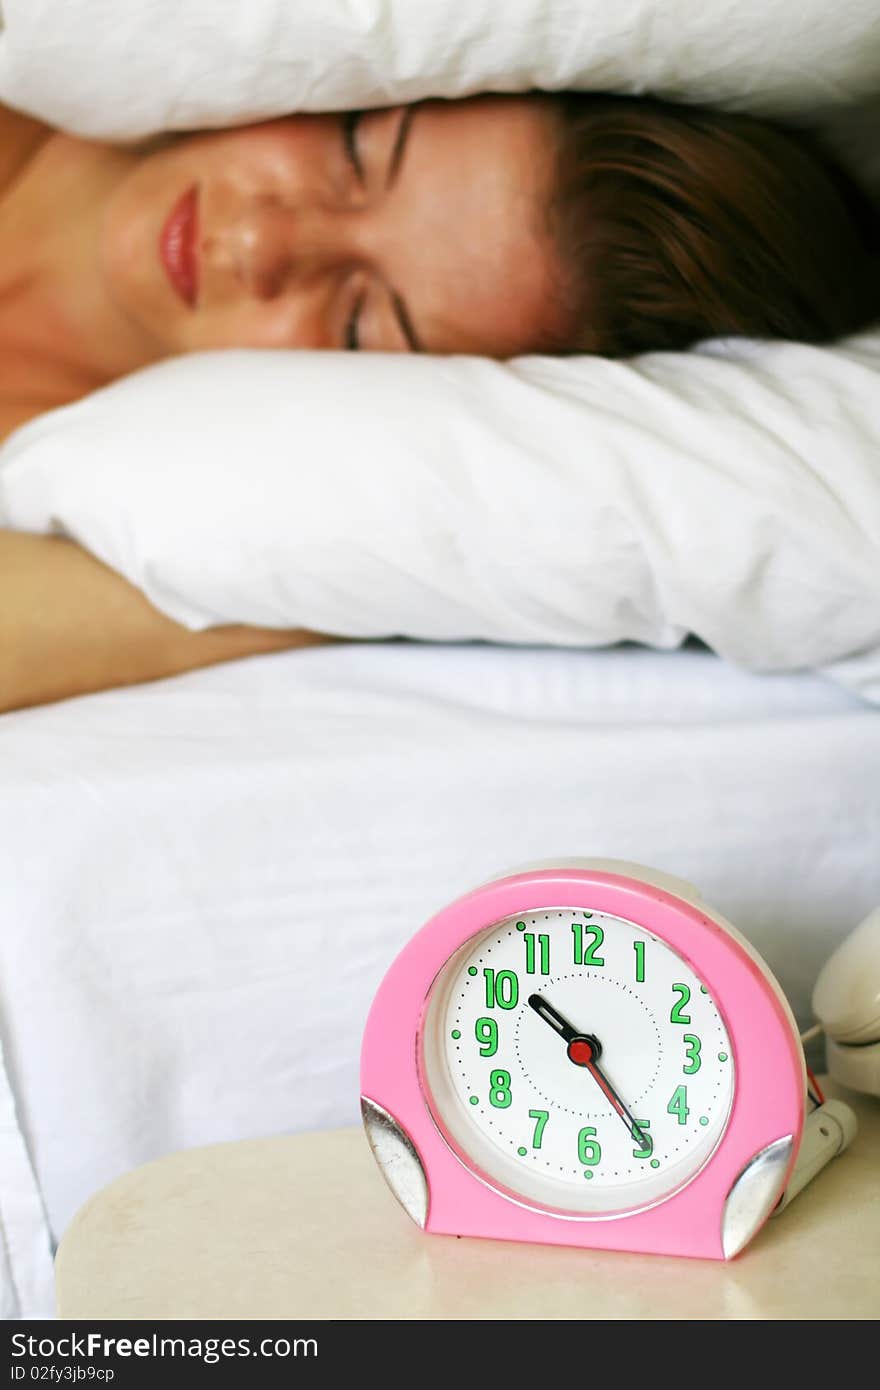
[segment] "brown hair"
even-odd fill
[[[732,335],[823,343],[859,330],[880,319],[880,213],[813,135],[752,117],[646,98],[564,93],[554,98],[559,120],[558,167],[550,212],[551,228],[565,268],[564,298],[571,331],[556,350],[618,356],[653,350],[682,350],[703,338]]]

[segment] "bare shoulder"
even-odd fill
[[[51,127],[40,121],[0,103],[0,197],[5,192],[24,167],[46,141],[55,133]]]
[[[42,147],[56,132],[48,125],[0,103],[0,217],[2,217],[5,197],[10,193],[13,185]],[[21,383],[23,372],[11,348],[0,342],[0,445],[17,428],[46,409],[46,400],[32,399],[27,392],[23,393]]]

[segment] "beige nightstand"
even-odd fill
[[[60,1243],[56,1265],[57,1312],[62,1319],[378,1319],[685,1319],[877,1319],[880,1309],[880,1101],[835,1089],[858,1113],[860,1134],[782,1214],[770,1220],[743,1254],[730,1264],[426,1236],[406,1216],[384,1183],[360,1128],[225,1144],[177,1153],[136,1169],[96,1194],[76,1215]]]

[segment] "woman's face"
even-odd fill
[[[142,151],[109,193],[100,224],[100,271],[110,298],[152,350],[165,354],[225,347],[343,349],[477,353],[500,357],[537,350],[561,328],[561,295],[550,238],[542,222],[550,191],[555,130],[552,106],[538,98],[487,97],[381,109],[356,116],[300,115],[230,130],[174,137]]]

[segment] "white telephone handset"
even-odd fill
[[[872,912],[841,944],[824,965],[814,986],[812,1006],[819,1023],[802,1036],[804,1041],[824,1032],[826,1044],[826,1067],[832,1078],[848,1089],[880,1096],[880,907]],[[859,1131],[854,1110],[839,1098],[827,1099],[807,1116],[795,1169],[776,1211],[780,1213],[828,1162],[845,1150]]]
[[[842,1085],[854,1090],[880,1096],[880,908],[877,908],[853,931],[825,963],[815,984],[812,999],[813,1010],[826,1036],[826,1064],[829,1074]]]

